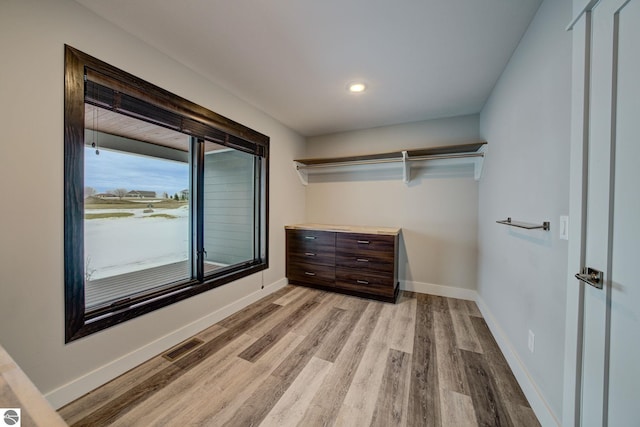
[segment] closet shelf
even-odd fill
[[[294,160],[294,166],[303,184],[308,185],[308,174],[317,172],[321,169],[336,168],[340,169],[372,165],[382,165],[396,163],[403,168],[403,182],[408,183],[411,178],[411,163],[440,160],[457,160],[474,163],[474,179],[479,181],[482,171],[483,163],[487,142],[477,142],[479,143],[446,146],[373,154],[342,157],[300,159]]]
[[[505,220],[496,221],[497,223],[510,226],[526,229],[532,230],[533,229],[542,229],[546,231],[550,230],[550,222],[546,221],[541,224],[536,224],[517,221],[513,221],[510,217]]]

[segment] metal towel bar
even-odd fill
[[[535,224],[523,222],[516,221],[512,221],[511,217],[509,217],[505,220],[496,221],[497,223],[510,226],[527,229],[542,229],[546,231],[550,230],[550,222],[546,221],[541,224]]]

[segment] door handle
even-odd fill
[[[584,267],[581,273],[577,273],[575,276],[577,279],[589,285],[598,289],[603,289],[603,272],[593,269],[589,267]]]

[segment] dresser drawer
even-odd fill
[[[320,251],[307,251],[305,252],[289,252],[288,258],[289,262],[292,262],[302,264],[322,265],[329,266],[335,266],[335,256],[334,252],[328,253]]]
[[[333,254],[335,253],[336,233],[334,232],[319,231],[313,230],[286,230],[287,247],[290,253],[298,253],[302,254],[307,252],[314,253],[318,255]]]
[[[306,263],[290,262],[287,265],[287,276],[290,281],[328,286],[334,286],[335,282],[335,266],[315,265]]]
[[[348,268],[337,267],[336,270],[336,287],[347,290],[366,293],[388,297],[394,297],[395,288],[394,277],[390,276],[368,273]]]
[[[393,277],[395,264],[394,266],[393,260],[389,261],[382,261],[377,257],[373,257],[361,255],[348,254],[338,254],[336,257],[336,266],[339,267],[348,268],[365,273],[376,273],[379,275],[383,275],[386,277]]]
[[[363,258],[392,264],[394,263],[396,248],[396,237],[387,235],[358,234],[350,233],[338,233],[336,240],[336,256],[348,258]]]

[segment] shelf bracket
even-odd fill
[[[484,158],[486,154],[487,144],[486,144],[479,148],[477,152],[479,153],[483,153],[483,155],[475,158],[474,163],[474,180],[479,181],[482,175],[483,168],[484,164]]]
[[[411,176],[411,168],[409,160],[408,152],[406,150],[402,152],[403,176],[403,183],[408,184],[410,180]]]
[[[308,175],[307,171],[303,168],[304,165],[298,162],[295,161],[293,162],[294,168],[301,182],[304,186],[308,186]]]

